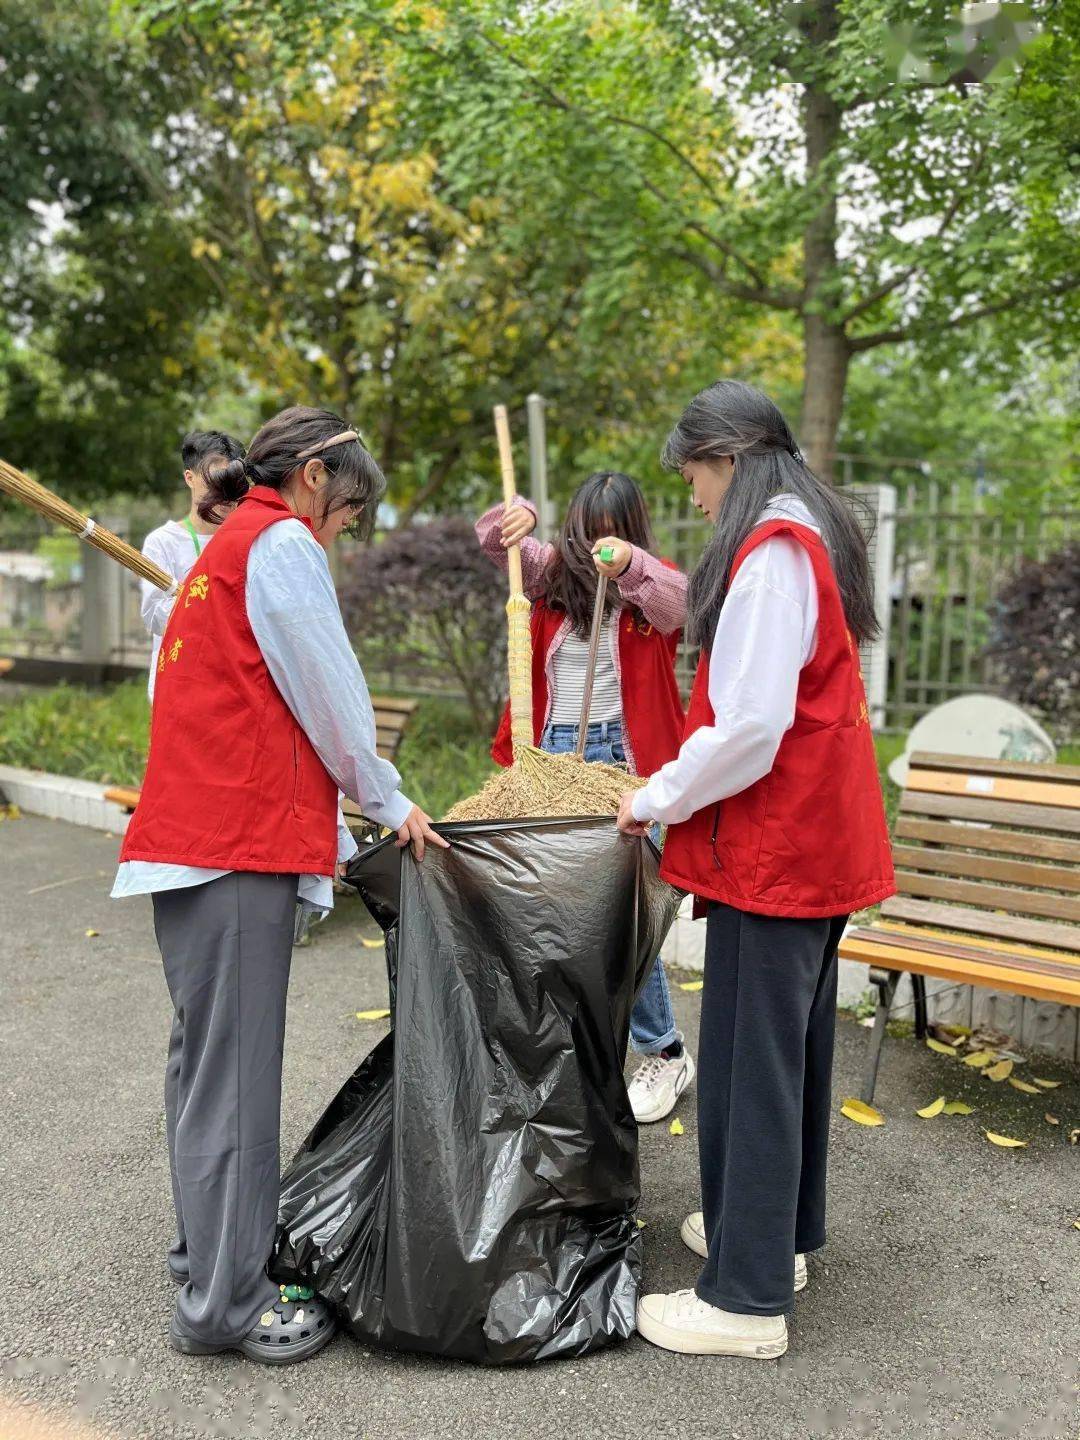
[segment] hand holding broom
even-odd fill
[[[25,503],[49,520],[62,526],[105,553],[137,575],[169,593],[175,593],[178,587],[173,577],[150,561],[137,550],[107,529],[81,513],[58,496],[5,461],[0,460],[0,489]]]

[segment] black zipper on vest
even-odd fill
[[[719,825],[721,816],[722,802],[718,802],[715,809],[714,821],[711,836],[711,848],[713,861],[717,868],[722,870],[722,865],[716,851],[716,845]]]

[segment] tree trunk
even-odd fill
[[[837,300],[833,291],[837,265],[837,175],[836,152],[841,135],[843,110],[826,89],[811,79],[803,95],[803,116],[808,188],[817,201],[803,234],[804,268],[804,378],[802,416],[802,440],[808,463],[823,480],[831,480],[837,432],[842,412],[850,352],[843,326],[828,318]],[[820,0],[808,14],[804,32],[818,51],[824,51],[836,37],[838,22],[836,0]]]
[[[802,413],[802,444],[808,465],[821,480],[832,482],[836,439],[843,406],[850,353],[843,327],[831,323],[819,314],[811,313],[804,317],[804,379]]]

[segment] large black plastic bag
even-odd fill
[[[386,933],[395,1027],[344,1085],[305,1142],[282,1182],[275,1278],[312,1283],[356,1336],[367,1341],[493,1364],[581,1354],[632,1333],[640,1267],[637,1134],[622,1075],[632,1001],[672,922],[679,895],[659,879],[657,853],[649,841],[619,837],[610,819],[447,825],[452,850],[429,849],[422,866],[387,842],[361,850],[347,874]]]

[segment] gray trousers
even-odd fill
[[[202,885],[153,893],[155,930],[175,1011],[166,1070],[165,1103],[177,1236],[169,1252],[169,1266],[184,1283],[175,1304],[179,1328],[206,1343],[229,1343],[243,1336],[277,1297],[277,1287],[266,1276],[278,1206],[281,1068],[297,886],[297,876],[235,872]]]

